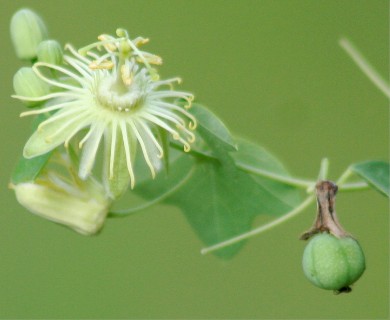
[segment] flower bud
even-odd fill
[[[29,9],[21,9],[14,14],[11,20],[11,24],[10,29],[11,33],[11,37],[16,53],[17,57],[24,60],[31,60],[37,57],[37,48],[40,42],[48,38],[48,32],[46,27],[43,21],[36,13]]]
[[[56,65],[58,65],[62,63],[63,53],[62,49],[60,45],[57,41],[53,40],[46,40],[44,41],[43,41],[38,45],[37,52],[38,61],[43,62],[50,63]]]
[[[303,259],[303,269],[306,276],[312,284],[318,287],[329,290],[334,290],[338,292],[346,291],[350,290],[349,286],[359,279],[365,269],[365,258],[362,249],[357,241],[353,238],[349,236],[338,238],[331,234],[327,233],[321,233],[312,237],[304,250]]]
[[[50,93],[49,85],[47,83],[38,77],[31,67],[23,67],[18,70],[14,76],[13,81],[13,85],[16,95],[26,97],[40,97]],[[23,100],[26,106],[33,107],[40,103],[40,101],[27,101]]]
[[[15,190],[17,201],[31,212],[37,215],[69,227],[79,233],[86,235],[91,235],[97,233],[102,227],[108,212],[109,202],[106,198],[102,187],[93,180],[90,179],[85,185],[81,186],[77,189],[73,186],[67,185],[64,183],[54,183],[47,180],[41,181],[21,183],[11,187]]]

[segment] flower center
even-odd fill
[[[138,83],[135,81],[127,85],[122,83],[118,85],[117,78],[110,76],[102,78],[98,82],[96,96],[97,100],[102,107],[111,111],[120,112],[133,112],[137,110],[142,106],[143,102],[143,91]]]

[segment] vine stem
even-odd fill
[[[280,175],[274,173],[249,166],[238,162],[237,167],[249,173],[269,178],[276,181],[282,182],[289,185],[301,188],[309,188],[315,185],[315,181],[294,178],[286,176]]]
[[[313,203],[316,198],[314,191],[315,182],[311,182],[297,179],[291,178],[292,182],[296,182],[303,187],[307,187],[307,191],[310,195],[299,205],[281,217],[250,231],[211,246],[202,249],[201,254],[206,254],[221,249],[269,230],[283,223],[297,215]],[[367,183],[363,182],[352,183],[346,184],[345,182],[353,173],[349,167],[340,177],[337,181],[337,184],[340,184],[340,191],[348,191],[363,190],[369,187]],[[318,178],[320,180],[326,180],[328,176],[329,166],[329,162],[327,158],[322,158]],[[270,178],[277,178],[274,180],[282,181],[277,175],[276,177],[268,172],[264,172],[264,175]],[[255,174],[257,173],[261,175],[263,172],[257,172],[257,169],[252,171],[247,168],[242,168],[245,166],[241,166],[241,168],[250,172]]]
[[[281,217],[246,233],[242,234],[238,236],[209,247],[201,249],[201,254],[205,254],[221,249],[225,247],[241,241],[248,238],[266,231],[290,219],[302,211],[315,201],[315,195],[311,195],[305,199],[301,204]]]
[[[339,45],[343,48],[361,70],[376,86],[380,90],[390,99],[390,87],[389,85],[374,68],[365,58],[358,50],[349,40],[345,38],[341,38],[339,41]]]
[[[147,208],[165,199],[171,195],[184,185],[192,176],[195,171],[195,166],[192,166],[191,168],[185,177],[181,180],[173,187],[166,192],[146,203],[138,206],[116,211],[110,211],[109,214],[110,217],[123,217],[127,215],[135,213],[139,211]]]

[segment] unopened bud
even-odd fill
[[[25,60],[31,60],[36,58],[37,54],[37,48],[40,43],[48,38],[48,32],[46,27],[43,21],[36,13],[29,9],[21,9],[14,14],[11,20],[11,24],[10,28],[11,34],[11,38],[18,58]]]
[[[18,70],[13,79],[13,84],[16,95],[26,97],[31,97],[31,98],[44,96],[50,92],[48,84],[37,76],[33,69],[29,67],[23,67]],[[42,102],[39,101],[24,101],[25,105],[29,107],[33,107]]]
[[[52,185],[46,181],[44,183],[32,182],[21,183],[12,187],[15,191],[18,202],[31,212],[47,219],[67,226],[79,233],[86,235],[91,235],[97,233],[102,227],[108,212],[109,202],[105,196],[103,189],[96,183],[87,185],[85,189],[73,190],[68,187],[64,187],[59,185]]]
[[[63,52],[61,46],[57,41],[53,40],[46,40],[44,41],[43,41],[38,45],[37,52],[38,61],[43,62],[50,63],[56,65],[58,65],[62,63],[63,56]]]

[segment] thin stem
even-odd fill
[[[327,158],[323,158],[321,161],[319,174],[318,175],[318,180],[326,180],[328,176],[329,166],[329,160]]]
[[[346,182],[353,172],[349,169],[351,168],[347,168],[342,174],[339,178],[336,183],[339,186],[341,186]]]
[[[386,80],[382,77],[349,40],[345,38],[341,38],[339,41],[339,45],[343,48],[361,70],[376,86],[380,90],[390,99],[390,87]]]
[[[290,219],[302,211],[310,205],[315,199],[315,195],[311,195],[304,200],[301,204],[286,214],[279,218],[267,224],[261,226],[248,232],[227,240],[201,250],[201,254],[205,254],[221,249],[225,247],[249,238],[253,236],[264,232]]]
[[[236,164],[238,168],[239,168],[246,172],[265,177],[269,178],[273,180],[285,183],[285,184],[297,187],[303,188],[307,188],[311,187],[315,185],[315,181],[294,178],[277,174],[264,170],[246,165],[239,162],[236,163]]]
[[[235,165],[240,169],[246,172],[265,177],[293,186],[301,188],[307,188],[314,187],[315,181],[294,178],[277,174],[264,170],[257,168],[241,163],[238,160]],[[209,153],[198,151],[192,148],[188,153],[193,155],[198,156],[209,159],[218,160],[215,156]],[[174,141],[169,144],[174,148],[178,150],[182,151],[182,146]]]
[[[323,158],[321,161],[320,168],[317,179],[318,181],[325,180],[326,180],[328,176],[329,166],[329,161],[327,158]],[[316,182],[315,182],[309,186],[306,191],[309,194],[313,193],[315,189]]]
[[[337,181],[336,183],[339,187],[339,191],[360,191],[369,189],[371,187],[365,181],[352,183],[345,183],[350,177],[353,173],[349,166],[344,172]]]
[[[339,191],[362,191],[367,190],[371,188],[368,183],[364,182],[358,182],[354,183],[350,183],[344,184],[339,187]]]
[[[179,181],[176,185],[164,193],[159,196],[148,202],[138,206],[116,211],[110,211],[109,213],[109,217],[123,217],[147,208],[165,199],[171,195],[184,185],[192,176],[195,171],[195,165],[194,165],[183,179]]]

